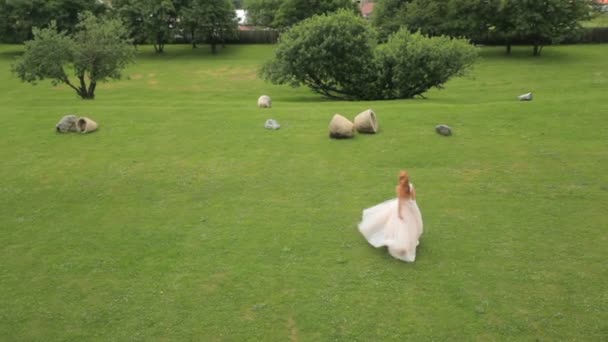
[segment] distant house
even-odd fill
[[[375,3],[376,2],[362,0],[359,5],[361,13],[362,16],[367,19],[370,19],[374,9]]]
[[[236,9],[236,15],[238,22],[239,25],[246,25],[248,24],[247,15],[247,11],[243,9]]]
[[[608,5],[608,0],[596,0],[597,3],[600,4],[604,5]]]

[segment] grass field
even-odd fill
[[[0,341],[238,341],[403,340],[427,341],[557,340],[598,341],[608,339],[608,230],[608,71],[606,67],[607,45],[546,47],[541,58],[530,57],[530,47],[515,48],[511,57],[504,57],[502,48],[485,48],[471,77],[451,80],[445,90],[429,92],[426,100],[366,102],[327,101],[306,90],[266,84],[256,77],[256,68],[273,53],[270,46],[230,46],[214,57],[206,47],[193,51],[187,46],[168,46],[165,56],[156,56],[150,48],[141,48],[136,63],[127,70],[128,79],[99,86],[94,102],[78,100],[72,90],[44,82],[36,86],[20,83],[8,69],[20,48],[0,45]],[[426,226],[414,265],[392,259],[384,249],[372,249],[356,230],[362,209],[393,197],[399,169],[409,169]],[[377,112],[381,133],[339,141],[328,139],[327,126],[334,112],[350,116],[371,107]],[[54,124],[66,113],[89,116],[100,123],[100,131],[86,135],[54,133]],[[256,109],[256,98],[263,93],[273,97],[273,109]],[[435,134],[434,125],[449,124],[456,134],[448,138]],[[283,125],[279,131],[265,131],[263,123],[273,117]],[[516,96],[533,90],[533,102],[517,102]]]

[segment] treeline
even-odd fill
[[[533,44],[533,55],[540,55],[543,45],[557,43],[574,36],[582,20],[588,19],[597,4],[594,0],[412,0],[376,0],[372,20],[381,40],[385,42],[390,35],[404,28],[412,32],[420,32],[429,36],[439,36],[464,37],[476,42],[488,42],[504,44],[508,53],[512,44],[524,42]],[[245,5],[249,12],[249,20],[257,25],[273,28],[283,32],[298,22],[316,14],[325,14],[342,9],[358,11],[355,1],[347,0],[246,0]]]
[[[528,42],[533,45],[533,55],[540,55],[543,45],[561,42],[580,28],[580,22],[589,18],[597,4],[594,0],[428,0],[379,0],[374,12],[373,22],[382,37],[387,37],[401,27],[407,27],[411,31],[419,31],[430,36],[445,35],[456,37],[466,37],[476,42],[491,42],[504,44],[508,54],[513,43]]]
[[[238,23],[234,6],[242,6],[242,0],[117,0],[109,1],[89,0],[0,0],[0,41],[11,43],[19,43],[32,39],[34,27],[44,28],[55,22],[57,30],[73,34],[78,22],[78,15],[86,11],[108,18],[120,19],[125,25],[134,44],[152,43],[157,52],[163,52],[165,45],[177,39],[190,41],[195,48],[198,42],[210,43],[214,53],[219,45],[237,36]]]

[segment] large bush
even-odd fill
[[[410,33],[407,29],[402,29],[396,33],[390,36],[388,42],[379,46],[375,55],[375,67],[377,74],[374,88],[378,94],[377,98],[389,99],[404,98],[410,98],[423,93],[433,87],[441,88],[452,76],[463,76],[475,62],[477,55],[477,50],[464,39],[455,39],[444,36],[434,37],[427,37],[419,33]]]
[[[263,66],[260,74],[263,78],[276,84],[289,84],[293,86],[308,86],[314,91],[328,97],[352,100],[364,100],[410,98],[423,93],[433,87],[441,87],[450,77],[463,75],[475,61],[477,54],[476,49],[465,40],[442,37],[428,38],[418,33],[412,34],[403,29],[390,37],[386,44],[376,45],[377,36],[373,28],[363,19],[347,11],[342,11],[335,14],[316,16],[300,23],[281,36],[274,58]]]
[[[364,19],[355,17],[351,12],[342,11],[332,15],[315,16],[300,23],[281,36],[274,59],[263,66],[261,73],[263,78],[277,84],[289,84],[293,86],[306,85],[314,91],[329,97],[348,98],[348,99],[365,98],[367,85],[371,71],[374,57],[373,53],[376,43],[376,36]]]

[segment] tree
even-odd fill
[[[181,5],[181,1],[161,0],[116,0],[112,2],[114,7],[125,22],[131,33],[131,37],[137,42],[148,41],[152,43],[157,53],[163,53],[165,45],[171,40],[177,25],[177,16],[178,10],[175,5]]]
[[[372,17],[372,22],[378,31],[380,37],[384,40],[393,33],[398,31],[401,27],[406,25],[405,18],[406,18],[407,4],[413,0],[381,0],[376,3]]]
[[[476,49],[465,40],[446,37],[437,37],[429,38],[419,33],[412,34],[405,28],[388,37],[388,42],[378,46],[376,33],[366,20],[347,11],[343,10],[334,14],[317,16],[304,20],[283,34],[275,52],[274,58],[264,65],[260,72],[262,78],[276,84],[304,85],[327,97],[351,100],[365,100],[409,98],[422,94],[432,87],[440,88],[450,77],[464,75],[475,62],[477,55]]]
[[[248,0],[245,4],[248,10],[249,16],[253,24],[281,29],[285,29],[301,21],[314,15],[330,13],[342,9],[350,9],[353,13],[357,12],[356,4],[351,0]]]
[[[236,16],[235,8],[230,0],[192,0],[190,4],[182,8],[180,22],[181,27],[187,31],[190,37],[193,48],[196,47],[197,38],[200,34],[201,39],[209,43],[213,53],[217,53],[217,45],[224,43],[225,39],[236,37],[238,29],[238,24]]]
[[[78,13],[85,11],[90,11],[98,15],[102,14],[106,10],[106,6],[95,0],[2,0],[0,3],[0,40],[8,42],[22,42],[32,38],[32,27],[44,27],[54,20],[59,30],[63,31],[72,32],[78,21]]]
[[[12,67],[12,71],[23,81],[35,84],[40,80],[49,79],[55,85],[63,83],[76,91],[77,95],[84,99],[94,99],[96,86],[100,82],[121,78],[121,72],[132,60],[134,52],[130,42],[126,37],[127,31],[119,20],[99,19],[88,11],[79,16],[80,22],[75,26],[76,32],[70,35],[65,32],[59,32],[54,22],[47,28],[43,29],[33,28],[34,39],[25,43],[25,52]],[[66,70],[74,71],[77,81],[71,80]]]
[[[180,16],[180,27],[190,36],[190,40],[193,48],[197,48],[197,33],[204,24],[205,12],[205,3],[209,0],[192,0],[189,6],[185,6],[181,9]]]
[[[593,0],[546,0],[542,1],[528,0],[503,0],[503,9],[510,9],[514,14],[507,23],[508,31],[502,33],[509,37],[524,37],[530,39],[533,45],[533,56],[539,56],[544,45],[548,43],[559,43],[568,34],[580,28],[580,22],[588,18],[591,12]],[[502,30],[506,30],[506,27],[501,27]]]
[[[283,0],[245,0],[245,6],[248,12],[248,18],[249,22],[255,25],[267,27],[273,27],[273,23],[275,19],[277,10],[280,6]]]
[[[412,32],[419,31],[429,35],[463,36],[475,40],[482,40],[487,37],[497,38],[505,43],[508,52],[513,41],[530,41],[533,45],[533,55],[540,55],[543,44],[560,42],[566,35],[579,28],[579,22],[587,18],[591,11],[593,0],[426,0],[384,0],[379,2],[374,17],[374,22],[383,39],[403,26]]]
[[[497,16],[498,0],[385,0],[379,2],[374,14],[373,22],[380,32],[381,37],[385,38],[406,26],[412,32],[419,31],[430,36],[447,35],[455,37],[461,36],[476,39],[483,38],[487,35],[493,25],[492,19]]]
[[[212,53],[216,53],[218,44],[223,44],[227,38],[231,38],[236,36],[238,29],[238,24],[235,9],[230,0],[207,0],[203,2],[202,15],[202,26],[199,28],[204,40],[210,44],[212,49]]]

